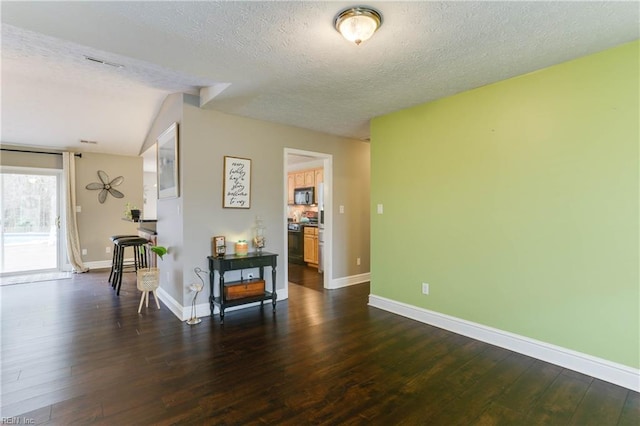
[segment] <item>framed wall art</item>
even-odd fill
[[[226,244],[225,237],[223,236],[216,236],[212,238],[212,256],[223,257],[226,253]]]
[[[179,193],[178,148],[178,123],[173,123],[170,127],[161,134],[157,139],[157,172],[158,194],[158,199],[178,197]]]
[[[238,208],[249,209],[251,202],[251,160],[249,159],[226,156],[224,157],[223,180],[223,208]]]

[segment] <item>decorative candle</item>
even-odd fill
[[[246,240],[239,240],[239,241],[235,243],[235,252],[236,256],[246,256],[248,252],[248,244]]]

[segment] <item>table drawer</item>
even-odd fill
[[[224,287],[225,297],[226,300],[232,300],[249,297],[259,296],[265,294],[265,281],[260,279],[254,279],[252,280],[247,280],[229,283],[225,283]]]
[[[247,258],[245,259],[229,260],[225,270],[235,270],[252,268],[268,266],[271,266],[271,259],[265,258]]]

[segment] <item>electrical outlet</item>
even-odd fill
[[[105,251],[107,254],[111,253],[111,247],[109,246],[108,245],[105,249]]]
[[[359,256],[356,260],[356,263],[358,266],[361,265],[361,259]]]
[[[87,255],[87,249],[82,249],[82,255]]]
[[[427,283],[422,283],[422,294],[428,295],[430,290],[429,288],[429,284]]]
[[[344,213],[344,207],[345,206],[341,205],[339,207],[339,213],[342,214]]]

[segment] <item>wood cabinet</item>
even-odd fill
[[[294,199],[295,179],[295,174],[291,173],[289,173],[287,182],[288,188],[288,204],[290,205],[294,204]]]
[[[318,203],[318,184],[323,182],[323,176],[324,172],[322,168],[317,169],[311,169],[293,172],[288,173],[287,182],[288,188],[288,204],[294,204],[294,189],[301,188],[314,187],[315,198],[314,202]]]
[[[304,172],[304,187],[314,187],[315,185],[315,171],[313,170],[309,170]]]
[[[318,266],[318,228],[314,227],[304,226],[304,261],[312,266]]]

